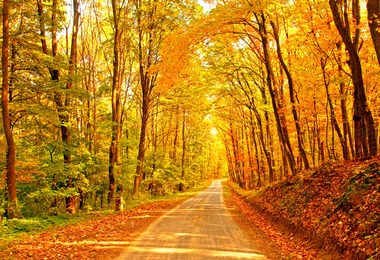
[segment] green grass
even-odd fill
[[[224,181],[222,182],[223,188],[223,194],[224,198],[229,199],[231,197],[231,193],[230,192],[227,184],[226,181]]]
[[[57,216],[39,217],[24,219],[10,219],[2,221],[0,227],[0,240],[5,241],[9,241],[21,238],[22,236],[45,232],[54,228],[64,227],[69,225],[74,224],[80,223],[91,219],[97,217],[94,214],[88,213],[68,214],[64,213]]]

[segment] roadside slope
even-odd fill
[[[246,191],[231,183],[231,187],[251,205],[255,211],[259,212],[276,225],[278,229],[294,234],[307,240],[317,248],[340,254],[341,259],[380,259],[379,247],[380,243],[380,159],[379,157],[365,161],[354,161],[323,165],[317,169],[302,173],[297,176],[277,183],[259,191]],[[337,259],[336,255],[331,259]],[[321,257],[325,259],[330,257]]]

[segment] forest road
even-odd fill
[[[226,208],[223,202],[223,189],[221,181],[214,181],[207,190],[200,193],[158,219],[151,225],[138,237],[131,244],[116,260],[157,259],[167,260],[214,259],[268,259],[258,251],[250,239],[239,227],[234,221],[232,216]]]

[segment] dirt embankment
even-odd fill
[[[305,172],[256,192],[243,190],[231,183],[231,187],[251,206],[253,211],[262,215],[279,230],[292,236],[295,240],[308,242],[305,247],[314,249],[318,257],[322,259],[380,259],[379,247],[380,243],[380,158],[363,161],[354,161],[331,164],[325,164],[316,169]]]

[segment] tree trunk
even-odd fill
[[[3,125],[8,148],[7,149],[7,183],[8,191],[10,202],[7,209],[8,217],[11,219],[18,216],[17,203],[16,179],[15,164],[16,152],[11,127],[11,123],[9,113],[8,93],[9,87],[9,74],[8,70],[9,62],[8,54],[9,46],[9,24],[10,0],[4,0],[3,7],[3,28],[2,61],[2,109]]]
[[[350,58],[349,65],[352,73],[352,77],[354,88],[354,113],[353,117],[355,128],[355,149],[357,158],[372,156],[377,156],[377,141],[373,117],[367,101],[364,86],[362,75],[362,70],[359,56],[358,55],[358,37],[360,17],[360,13],[358,1],[353,1],[353,13],[356,29],[354,41],[351,39],[348,21],[342,21],[340,7],[337,2],[337,0],[329,0],[330,7],[333,14],[334,21],[345,45]]]
[[[269,172],[269,175],[272,176],[274,175],[273,171],[272,162],[273,158],[271,153],[265,144],[263,130],[262,122],[261,117],[253,101],[252,103],[252,108],[255,115],[256,119],[259,129],[259,141],[261,145],[263,152],[267,161],[268,168]],[[260,183],[258,183],[258,184],[260,188],[262,184],[260,178]],[[251,124],[253,124],[253,117],[251,120]]]
[[[109,150],[109,184],[108,203],[112,203],[114,199],[116,186],[115,179],[115,172],[117,165],[118,161],[119,137],[121,118],[120,112],[121,96],[120,68],[120,51],[121,31],[119,27],[120,12],[117,5],[116,0],[112,0],[112,5],[114,28],[114,57],[113,64],[112,87],[112,131],[111,144]]]
[[[269,91],[271,96],[273,111],[275,116],[279,137],[280,140],[283,146],[289,162],[289,165],[293,175],[296,175],[297,171],[294,156],[289,142],[285,138],[281,122],[280,117],[278,113],[277,99],[273,88],[274,78],[274,74],[272,68],[268,47],[268,43],[265,20],[264,14],[261,14],[261,22],[258,16],[257,20],[258,20],[260,28],[261,40],[264,52],[265,65],[267,72],[267,83]]]
[[[349,160],[349,153],[348,149],[347,142],[345,142],[338,123],[336,117],[331,97],[329,91],[329,83],[327,82],[326,73],[325,66],[326,68],[326,62],[324,62],[322,57],[321,62],[321,66],[323,74],[324,81],[327,98],[328,104],[330,108],[331,120],[332,127],[333,127],[338,135],[340,143],[341,143],[343,156],[344,160]]]
[[[185,177],[185,170],[186,164],[185,166],[186,158],[186,139],[185,135],[186,121],[186,112],[184,109],[183,113],[183,117],[182,132],[182,152],[181,171],[181,177],[182,181],[180,184],[179,190],[181,191],[185,191],[185,185],[184,187]]]
[[[143,25],[144,21],[142,15],[143,10],[142,1],[140,0],[134,2],[136,6],[137,12],[138,42],[137,50],[138,52],[139,68],[140,84],[142,92],[142,109],[141,126],[138,155],[137,160],[136,174],[134,184],[133,193],[136,194],[143,179],[143,170],[146,148],[146,134],[151,105],[153,97],[152,92],[155,86],[155,82],[157,78],[157,74],[149,71],[152,65],[154,52],[157,51],[152,44],[153,38],[152,31],[154,27],[153,22],[153,11],[149,15],[147,20],[153,23],[151,28],[145,28]],[[148,43],[145,50],[143,45],[144,41]]]
[[[70,57],[69,66],[69,78],[66,87],[67,90],[71,89],[73,84],[73,80],[75,73],[74,68],[75,70],[77,59],[77,40],[79,20],[79,4],[78,0],[74,0],[73,5],[73,10],[74,18],[72,30],[72,37]],[[62,139],[66,146],[66,150],[64,154],[64,161],[67,165],[71,164],[71,154],[70,143],[71,135],[68,126],[70,118],[66,110],[66,115],[62,115],[64,118],[63,124],[61,125]],[[75,213],[76,209],[76,204],[75,197],[71,196],[72,197],[66,197],[66,212],[71,213]],[[65,109],[71,105],[69,94],[66,94],[65,103]],[[72,176],[69,176],[67,188],[73,188]]]
[[[252,132],[251,133],[253,142],[255,149],[255,157],[257,165],[256,169],[257,175],[257,188],[261,188],[262,186],[261,176],[260,167],[261,166],[259,156],[259,151],[260,153],[257,143],[254,128],[252,128]],[[253,121],[253,116],[250,112],[251,122]]]
[[[339,92],[341,96],[341,106],[343,125],[343,132],[345,145],[347,148],[347,160],[351,160],[351,158],[355,157],[354,154],[354,143],[351,132],[348,116],[348,112],[346,102],[347,104],[347,91],[344,83],[343,82],[339,84]],[[342,60],[341,56],[342,48],[342,43],[341,41],[337,44],[338,54],[338,64],[339,76],[342,76],[343,72],[342,65]]]
[[[143,179],[143,166],[145,158],[146,137],[146,133],[149,115],[149,97],[145,96],[144,98],[143,96],[142,116],[140,134],[139,148],[138,152],[136,174],[134,182],[134,187],[133,192],[134,194],[138,193],[139,186]]]
[[[294,121],[296,128],[297,134],[298,146],[300,153],[301,156],[304,163],[305,169],[310,169],[310,167],[307,156],[305,150],[303,146],[301,129],[299,121],[297,112],[295,106],[295,99],[294,94],[293,79],[283,58],[280,45],[279,37],[276,25],[272,20],[270,23],[272,27],[276,43],[277,48],[277,52],[280,63],[286,74],[288,81],[290,100],[292,108],[292,112]]]
[[[252,140],[250,140],[247,123],[244,124],[245,128],[245,135],[247,151],[248,155],[249,171],[249,176],[248,180],[249,182],[247,186],[247,189],[253,189],[254,169],[253,171],[254,163],[253,156],[252,154],[253,150],[251,146],[252,142]],[[253,132],[253,129],[252,131],[249,132]]]

